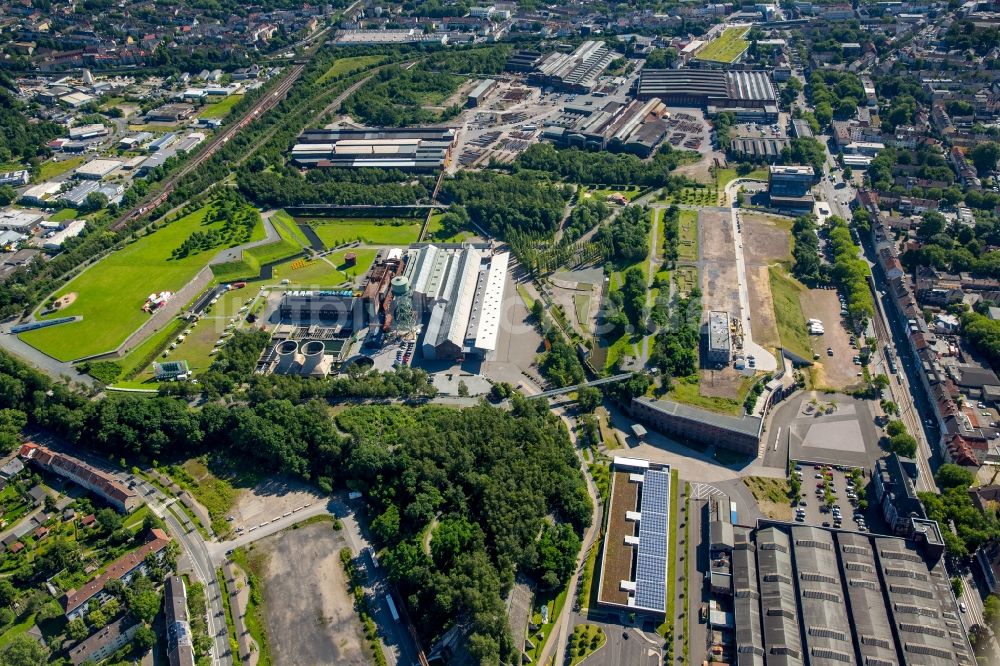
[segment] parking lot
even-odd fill
[[[857,500],[865,496],[868,478],[865,478],[865,485],[861,492],[854,492],[849,482],[850,474],[848,468],[840,467],[800,464],[795,470],[801,474],[802,486],[802,496],[796,511],[796,522],[855,531],[867,531],[871,527],[868,523],[868,512],[862,517],[855,518]],[[828,509],[825,502],[825,496],[827,483],[833,499],[833,509]],[[838,507],[842,520],[838,523],[835,512]],[[857,495],[857,499],[848,495]],[[873,502],[869,498],[869,507]]]

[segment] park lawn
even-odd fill
[[[308,219],[309,224],[326,247],[333,247],[355,240],[374,245],[407,245],[418,240],[422,222],[419,218],[357,218],[325,219]]]
[[[590,607],[592,594],[596,598],[596,590],[593,584],[597,565],[598,557],[600,553],[600,538],[592,546],[586,558],[577,600],[580,607],[585,609]]]
[[[679,260],[692,261],[697,261],[699,256],[698,239],[698,211],[682,209],[679,213],[678,256]]]
[[[700,376],[696,374],[689,377],[675,379],[667,397],[677,402],[719,413],[738,416],[743,413],[743,401],[720,397],[713,397],[705,396],[700,393]],[[742,385],[740,391],[741,396],[747,394]],[[747,392],[750,384],[745,383]]]
[[[521,298],[529,312],[532,310],[535,301],[534,300],[523,285],[519,284],[516,287],[517,292]]]
[[[222,119],[228,116],[234,106],[242,100],[243,96],[239,94],[228,95],[225,99],[204,106],[201,111],[197,114],[199,118],[208,119]]]
[[[288,232],[288,236],[304,247],[309,247],[311,243],[302,230],[294,218],[283,209],[275,212],[271,219],[272,223],[279,229],[283,226]]]
[[[74,156],[60,161],[50,160],[42,163],[39,167],[37,176],[33,180],[33,182],[44,182],[78,167],[86,160],[85,156]]]
[[[165,291],[177,292],[199,271],[216,252],[217,248],[191,254],[181,259],[170,259],[171,252],[178,247],[195,231],[222,227],[221,221],[206,227],[202,223],[210,209],[206,206],[130,243],[83,272],[56,293],[57,298],[70,293],[76,294],[76,301],[48,317],[83,316],[83,320],[20,334],[22,340],[59,360],[67,361],[111,350],[118,346],[150,316],[141,309],[150,293]]]
[[[316,84],[321,84],[332,78],[346,74],[363,70],[380,64],[386,59],[382,56],[371,55],[367,56],[357,56],[338,59],[334,63],[327,71],[316,80]]]
[[[295,225],[287,225],[279,223],[273,223],[280,238],[278,241],[255,247],[244,251],[242,260],[212,265],[211,269],[217,283],[223,283],[235,281],[239,279],[252,279],[260,276],[262,265],[293,257],[302,253],[304,237]]]
[[[469,229],[462,229],[453,234],[449,235],[445,234],[441,221],[444,214],[443,212],[435,212],[431,217],[428,225],[425,240],[434,241],[442,243],[460,243],[478,237],[477,233]]]
[[[325,258],[334,264],[334,267],[322,259],[308,261],[298,260],[274,266],[273,276],[276,281],[287,279],[290,286],[306,288],[315,287],[330,287],[337,286],[367,272],[374,261],[377,249],[346,249],[329,254]],[[349,251],[357,254],[355,267],[347,267],[344,262],[344,257]]]
[[[626,200],[630,202],[641,194],[642,190],[637,186],[623,186],[604,189],[581,187],[578,191],[578,203],[587,200],[595,200],[607,202],[609,196],[613,194],[621,194]]]
[[[800,294],[805,290],[804,286],[792,277],[787,275],[780,267],[772,266],[769,269],[770,286],[774,306],[774,310],[780,341],[783,347],[805,359],[810,359],[813,353],[807,330],[807,323],[801,308]]]
[[[533,620],[540,620],[536,623],[542,626],[530,636],[535,644],[535,649],[526,651],[534,664],[541,655],[544,650],[545,645],[551,636],[556,623],[564,607],[568,594],[568,588],[564,587],[555,599],[548,599],[543,603],[548,606],[549,610],[548,618],[549,622],[545,624],[541,624],[540,619],[540,613],[534,613]]]
[[[749,46],[749,41],[743,38],[749,31],[749,27],[735,27],[727,29],[717,38],[712,41],[696,54],[696,58],[702,60],[729,63],[734,62]]]

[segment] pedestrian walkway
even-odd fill
[[[693,482],[690,484],[691,490],[691,499],[708,499],[713,496],[724,497],[728,497],[725,493],[713,485],[697,482]]]

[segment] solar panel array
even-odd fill
[[[635,606],[639,608],[660,612],[666,612],[666,599],[667,541],[669,513],[670,481],[669,471],[647,470],[644,475],[637,561]]]

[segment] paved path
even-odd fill
[[[90,376],[79,372],[71,363],[60,361],[30,346],[15,335],[9,333],[10,325],[17,322],[12,322],[0,326],[0,348],[15,356],[22,361],[51,377],[57,379],[65,377],[74,382],[88,387],[96,386],[97,382]]]
[[[262,221],[265,233],[265,237],[259,240],[247,243],[231,248],[224,249],[218,253],[210,260],[209,265],[214,265],[226,263],[237,262],[242,260],[244,251],[265,245],[278,242],[281,238],[271,220],[271,218],[276,211],[270,210],[261,214]]]
[[[726,187],[725,196],[730,208],[738,284],[738,292],[740,307],[740,317],[742,324],[744,353],[748,356],[754,356],[756,363],[756,369],[765,372],[775,372],[778,366],[776,357],[767,349],[755,342],[752,335],[750,311],[749,284],[744,255],[744,241],[742,233],[741,212],[734,204],[740,186],[747,182],[755,182],[738,179],[729,183]]]

